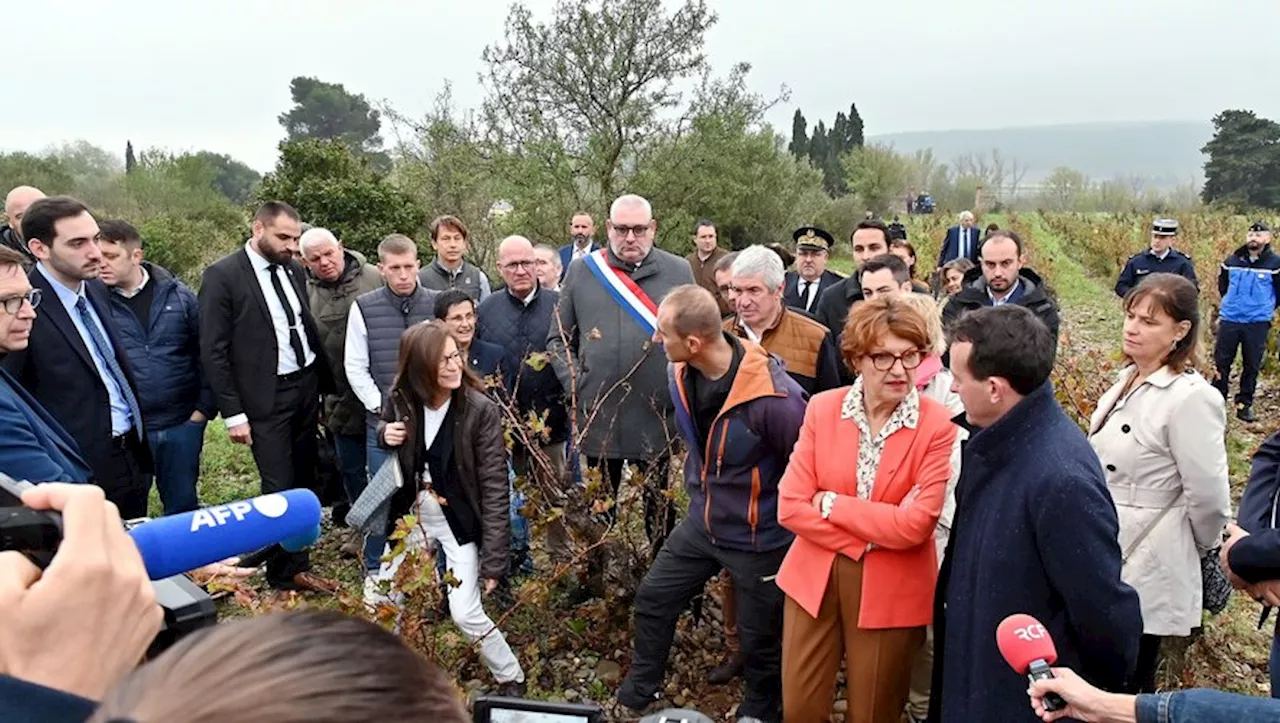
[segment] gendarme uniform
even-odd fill
[[[1123,297],[1146,276],[1152,273],[1173,273],[1185,277],[1198,287],[1198,281],[1195,274],[1194,265],[1190,257],[1174,248],[1169,248],[1162,254],[1157,254],[1149,248],[1129,258],[1116,283],[1115,291],[1118,296]],[[1152,235],[1174,238],[1178,233],[1178,221],[1171,219],[1156,219],[1152,226]]]

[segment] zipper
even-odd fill
[[[752,471],[752,485],[748,511],[748,519],[751,529],[752,546],[755,547],[756,543],[759,512],[758,508],[761,489],[761,483],[759,470],[758,466],[753,466]]]

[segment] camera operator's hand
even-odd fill
[[[106,502],[102,490],[95,486],[50,483],[23,492],[22,502],[31,509],[61,511],[64,539],[48,568],[42,571],[20,553],[11,551],[0,553],[0,673],[90,699],[101,699],[111,686],[137,665],[164,621],[137,548],[124,529],[116,505]]]
[[[1136,700],[1134,696],[1108,693],[1092,686],[1069,668],[1055,668],[1051,670],[1056,677],[1034,681],[1027,691],[1035,713],[1045,721],[1054,721],[1065,717],[1089,723],[1133,723],[1136,719]],[[1046,711],[1042,699],[1049,693],[1056,693],[1067,702],[1066,708],[1055,711]]]

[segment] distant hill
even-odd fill
[[[1057,166],[1072,167],[1100,181],[1120,176],[1142,176],[1156,185],[1174,185],[1192,180],[1202,182],[1204,157],[1199,150],[1213,135],[1211,122],[1164,122],[1095,123],[980,130],[961,130],[894,133],[868,137],[868,142],[890,143],[899,153],[931,148],[938,162],[949,163],[955,158],[970,153],[988,153],[996,147],[1009,159],[1016,159],[1030,169],[1023,182],[1034,185]]]

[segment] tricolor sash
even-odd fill
[[[657,304],[623,271],[609,264],[607,257],[607,249],[601,249],[583,257],[583,262],[610,295],[650,337],[654,334],[656,327]]]

